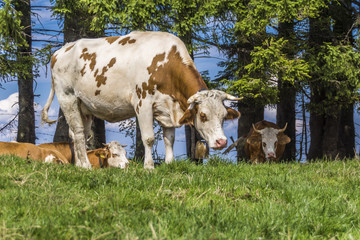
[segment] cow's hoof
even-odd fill
[[[87,169],[91,169],[92,167],[93,166],[89,163],[78,163],[80,164],[76,164],[76,166]]]
[[[153,170],[154,169],[154,165],[146,165],[145,164],[144,169]]]

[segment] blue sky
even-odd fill
[[[35,98],[36,134],[37,138],[36,143],[52,142],[53,137],[55,130],[55,124],[51,126],[45,125],[41,125],[40,120],[40,112],[46,101],[51,87],[49,67],[43,66],[39,70],[41,75],[36,79],[36,83],[34,88]],[[14,117],[17,112],[18,107],[17,102],[18,90],[16,81],[3,84],[3,89],[0,88],[0,128]],[[210,56],[214,58],[195,58],[195,64],[199,71],[209,71],[210,77],[214,77],[221,69],[217,66],[217,62],[223,57],[218,53],[216,49],[210,49]],[[51,17],[51,11],[42,9],[34,11],[38,14],[38,18],[34,17],[33,20],[34,24],[32,28],[37,29],[41,28],[59,30],[58,22]],[[125,134],[119,133],[119,123],[106,123],[106,136],[107,142],[114,140],[127,145],[128,156],[132,156],[129,145],[134,141],[129,137],[125,137]],[[180,157],[185,156],[186,151],[184,126],[176,130],[176,137],[174,149],[175,156]],[[225,122],[224,126],[225,134],[229,139],[231,135],[235,140],[237,137],[237,120]],[[16,136],[16,125],[0,133],[0,141],[12,141]],[[56,119],[58,112],[58,107],[57,99],[55,98],[49,112],[50,119]],[[267,109],[265,116],[266,120],[275,121],[275,109]],[[32,0],[32,6],[50,6],[50,2],[41,0]],[[158,145],[157,150],[160,155],[165,154],[162,140]],[[34,42],[34,48],[41,47],[42,42]],[[46,37],[34,34],[34,39],[43,39]],[[236,153],[233,151],[228,157],[234,160]],[[62,36],[49,39],[62,41]],[[211,151],[212,155],[216,152]]]

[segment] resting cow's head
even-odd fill
[[[179,120],[180,124],[194,124],[195,127],[200,134],[206,141],[209,145],[210,148],[217,149],[221,149],[227,146],[227,139],[224,134],[223,129],[223,124],[224,120],[239,118],[241,113],[233,109],[225,107],[223,101],[226,100],[230,100],[237,101],[243,98],[237,98],[226,93],[218,90],[203,90],[198,92],[189,98],[187,102],[190,106],[185,112],[183,117]]]
[[[119,142],[115,141],[111,141],[111,142],[107,144],[103,144],[105,145],[105,152],[102,154],[106,154],[106,156],[107,162],[109,167],[124,168],[125,168],[129,165],[129,161],[126,156],[126,150],[123,148],[127,146],[125,145],[121,145]]]
[[[274,128],[270,127],[267,127],[260,130],[256,128],[254,124],[252,125],[253,127],[254,132],[258,133],[259,134],[254,134],[248,138],[247,139],[247,143],[254,145],[261,144],[261,147],[265,156],[266,160],[270,160],[275,159],[280,156],[276,156],[276,149],[281,145],[285,145],[291,141],[291,139],[286,135],[282,133],[286,130],[287,124],[287,122],[284,127],[285,128],[279,129]]]

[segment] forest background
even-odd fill
[[[225,127],[227,135],[236,138],[247,133],[252,124],[265,118],[275,122],[281,127],[288,123],[286,133],[293,141],[287,145],[284,158],[290,161],[305,159],[354,157],[358,147],[356,143],[357,107],[359,100],[359,67],[360,61],[358,49],[359,7],[359,1],[301,0],[297,1],[275,0],[247,0],[203,1],[197,0],[175,1],[154,0],[144,1],[93,1],[87,0],[73,1],[61,0],[41,1],[19,0],[0,0],[0,82],[1,86],[0,93],[0,133],[3,140],[9,140],[9,132],[16,132],[16,141],[38,143],[64,140],[68,139],[65,121],[60,120],[57,126],[49,129],[43,128],[37,120],[39,112],[47,97],[50,86],[48,62],[52,53],[66,42],[85,37],[99,37],[125,34],[134,30],[150,30],[172,32],[184,41],[209,87],[221,89],[235,95],[246,97],[236,105],[242,116],[239,120],[228,123]],[[131,155],[141,156],[141,146],[136,144],[139,134],[134,123],[109,124],[97,119],[93,128],[95,135],[94,147],[105,141],[117,140],[124,144],[132,145]],[[177,140],[182,144],[177,155],[186,154],[190,157],[194,154],[194,145],[200,138],[193,128],[177,129]],[[242,159],[244,153],[240,150],[232,156]],[[129,139],[116,135],[119,128]],[[57,119],[57,108],[52,108],[51,115]],[[14,101],[19,105],[14,107]]]

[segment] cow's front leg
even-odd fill
[[[67,101],[62,101],[61,108],[62,109],[69,127],[69,133],[74,143],[75,161],[75,165],[80,167],[87,168],[91,168],[92,166],[89,161],[86,153],[84,127],[82,119],[78,105],[76,97],[69,96]]]
[[[154,162],[152,156],[152,147],[154,143],[155,137],[154,139],[153,120],[153,113],[151,108],[144,108],[148,111],[140,111],[140,114],[138,114],[138,120],[142,139],[145,151],[144,164],[144,168],[147,169],[153,169],[154,167]]]
[[[163,134],[165,146],[165,163],[169,164],[170,163],[174,161],[173,146],[175,138],[175,128],[167,128],[163,127]]]

